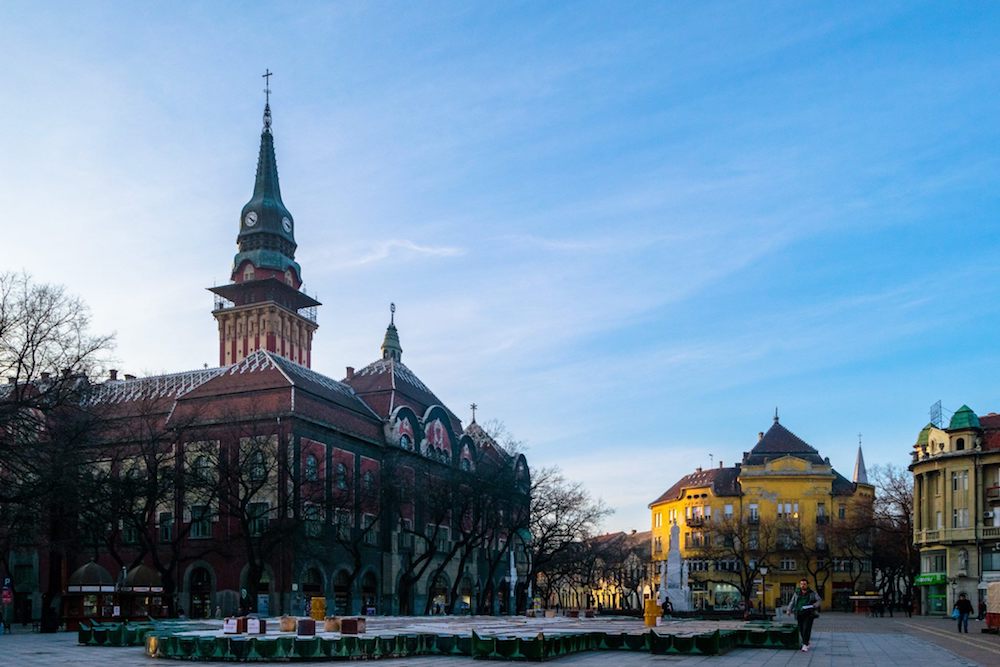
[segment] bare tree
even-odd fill
[[[574,550],[593,536],[601,522],[614,511],[602,501],[593,499],[582,484],[567,481],[557,467],[551,467],[534,471],[531,482],[530,527],[532,539],[530,547],[531,559],[529,578],[534,589],[543,593],[543,598],[548,599],[556,588],[557,583],[573,575],[579,580],[579,563],[569,557]]]
[[[780,542],[781,526],[774,520],[755,517],[733,515],[707,521],[691,534],[692,541],[687,545],[694,555],[703,562],[704,568],[690,572],[693,578],[700,581],[730,584],[738,589],[746,607],[750,610],[757,579],[761,578],[761,568],[775,566],[778,555],[783,546]]]
[[[912,599],[914,582],[919,570],[919,553],[913,542],[913,479],[908,470],[893,464],[872,466],[870,476],[876,489],[873,522],[872,568],[876,586],[892,602]]]
[[[34,283],[27,274],[0,274],[0,372],[7,380],[0,387],[0,508],[4,514],[32,519],[27,523],[11,527],[19,533],[2,541],[8,549],[13,541],[27,539],[29,534],[46,542],[49,553],[48,589],[43,594],[44,626],[52,630],[52,602],[63,589],[62,573],[66,553],[76,541],[78,528],[76,506],[84,483],[89,443],[99,420],[83,405],[82,396],[88,385],[88,376],[97,372],[113,338],[89,333],[89,309],[78,299],[67,294],[62,287]]]

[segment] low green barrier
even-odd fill
[[[738,648],[796,649],[800,647],[798,629],[792,625],[752,624],[740,629],[671,634],[648,631],[640,633],[563,631],[532,636],[497,635],[483,636],[474,631],[469,635],[418,633],[324,637],[273,636],[269,638],[243,635],[209,636],[184,634],[187,629],[180,626],[153,631],[152,627],[105,627],[102,623],[80,628],[79,641],[85,645],[122,645],[141,636],[148,656],[158,658],[247,662],[371,660],[432,655],[459,655],[488,660],[513,661],[547,661],[580,652],[627,650],[662,655],[721,655]]]

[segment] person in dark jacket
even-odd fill
[[[966,593],[964,592],[959,594],[959,598],[953,607],[958,611],[958,632],[961,633],[963,632],[968,633],[968,625],[969,617],[974,611],[972,604],[969,600]]]
[[[803,644],[801,650],[807,653],[810,649],[811,632],[814,619],[818,616],[821,600],[817,593],[809,588],[807,579],[803,578],[799,583],[799,587],[793,594],[786,608],[786,613],[790,614],[795,613],[801,638]]]

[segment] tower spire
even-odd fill
[[[858,434],[859,443],[853,477],[853,482],[857,484],[869,484],[865,463],[863,457],[861,442],[861,433]]]
[[[400,343],[397,329],[394,323],[394,315],[396,308],[395,303],[390,303],[390,322],[387,328],[381,348],[383,360],[389,360],[400,361],[402,350]]]

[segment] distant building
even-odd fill
[[[1000,580],[1000,415],[993,413],[980,417],[964,404],[952,417],[946,429],[930,423],[921,430],[914,445],[910,468],[914,482],[914,542],[920,550],[920,574],[916,580],[925,614],[948,614],[960,593],[966,593],[972,601],[985,599],[986,583]]]
[[[295,259],[295,221],[280,195],[269,104],[265,110],[253,196],[241,210],[230,284],[214,287],[220,366],[153,377],[110,376],[105,382],[80,389],[81,402],[103,418],[100,432],[91,442],[90,473],[101,489],[115,489],[114,511],[89,502],[64,543],[57,545],[32,538],[50,531],[23,526],[7,565],[14,578],[16,620],[40,619],[44,604],[72,622],[88,617],[161,615],[179,607],[194,618],[254,609],[262,613],[306,613],[313,598],[324,599],[329,613],[505,612],[526,607],[526,549],[530,472],[524,455],[508,455],[473,419],[467,427],[402,360],[402,347],[393,314],[382,341],[380,357],[338,381],[311,370],[318,301],[302,291],[302,271]],[[351,326],[348,314],[336,325]],[[139,491],[129,480],[144,480]]]
[[[747,592],[753,605],[762,599],[767,608],[786,603],[800,578],[807,578],[827,603],[847,609],[851,593],[871,586],[870,533],[857,528],[869,526],[875,490],[868,482],[860,446],[852,482],[843,477],[817,451],[783,426],[776,415],[772,426],[736,466],[696,470],[678,480],[650,505],[652,524],[652,559],[655,564],[667,559],[671,526],[675,523],[680,527],[680,554],[685,559],[694,607],[737,608]]]

